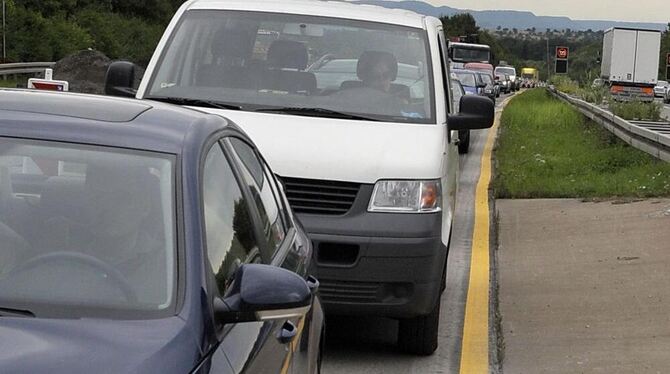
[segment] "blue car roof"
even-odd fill
[[[0,136],[69,142],[127,148],[177,154],[191,144],[203,143],[213,133],[228,127],[238,129],[222,117],[178,106],[152,101],[103,96],[30,90],[0,89]]]

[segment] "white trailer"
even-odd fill
[[[610,86],[610,90],[615,98],[626,100],[635,98],[646,101],[653,101],[654,97],[653,89],[657,82],[658,76],[661,36],[660,31],[655,30],[624,28],[615,27],[606,30],[604,34],[601,72],[601,76]]]

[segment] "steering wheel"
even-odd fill
[[[129,303],[137,303],[138,299],[136,294],[131,285],[122,273],[107,263],[93,256],[79,252],[67,251],[61,251],[46,254],[35,257],[29,260],[16,268],[13,272],[19,272],[31,269],[42,265],[61,261],[66,262],[71,262],[91,267],[101,271],[109,276],[107,279],[113,280],[115,284],[122,292],[124,296]]]

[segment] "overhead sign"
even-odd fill
[[[556,47],[556,58],[559,59],[568,59],[569,55],[569,48],[567,47]]]

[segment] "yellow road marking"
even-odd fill
[[[494,125],[490,130],[482,156],[480,177],[476,189],[474,225],[469,284],[465,312],[461,353],[460,374],[476,374],[489,372],[489,288],[490,282],[489,273],[490,269],[489,246],[489,187],[492,175],[491,160],[492,153],[501,114],[497,112]],[[509,99],[502,104],[503,109]]]

